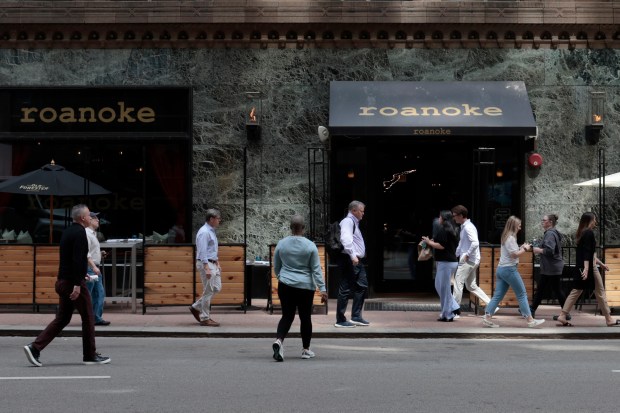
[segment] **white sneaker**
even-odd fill
[[[500,327],[499,325],[492,322],[491,320],[485,317],[482,319],[483,325],[484,325],[491,328],[496,328]]]
[[[534,328],[544,323],[545,321],[545,319],[534,319],[533,321],[527,323],[529,328]]]
[[[457,314],[455,314],[453,318],[455,320],[457,320],[461,318],[461,316]]]
[[[309,349],[303,349],[302,351],[301,358],[304,359],[308,359],[313,358],[315,357],[315,353]]]
[[[284,360],[284,352],[283,348],[282,343],[279,338],[273,343],[272,347],[273,351],[273,357],[276,361],[281,362]]]

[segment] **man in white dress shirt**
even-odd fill
[[[468,209],[462,205],[458,205],[451,209],[455,223],[460,224],[460,239],[456,251],[456,256],[460,258],[454,281],[453,294],[455,300],[460,306],[462,298],[464,286],[487,305],[490,301],[488,295],[477,285],[476,281],[477,269],[480,263],[480,252],[478,234],[477,229],[468,217]],[[457,310],[457,315],[461,311]]]
[[[368,287],[368,282],[365,267],[361,261],[365,256],[365,243],[358,224],[363,218],[365,211],[365,206],[362,202],[353,200],[349,205],[348,214],[340,223],[340,240],[343,246],[343,250],[336,260],[341,272],[341,276],[338,294],[335,328],[352,328],[358,326],[369,326],[369,322],[362,317],[362,312],[365,298]],[[350,320],[345,319],[349,296],[352,292],[353,300]]]

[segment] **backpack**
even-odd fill
[[[340,239],[341,235],[340,221],[335,221],[329,225],[327,233],[325,239],[325,245],[327,253],[331,256],[335,256],[343,252],[343,246]],[[356,226],[354,225],[353,233],[355,233]]]

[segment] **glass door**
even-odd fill
[[[378,160],[376,187],[377,201],[382,223],[382,282],[377,285],[388,291],[402,291],[425,292],[434,291],[434,266],[432,261],[417,261],[417,246],[422,236],[433,237],[433,222],[438,216],[441,210],[451,208],[459,203],[468,203],[471,192],[471,161],[466,151],[458,150],[458,145],[439,142],[420,142],[413,144],[391,148],[380,153]]]

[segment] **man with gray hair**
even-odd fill
[[[71,320],[74,310],[78,311],[82,320],[82,342],[83,362],[88,365],[97,364],[106,364],[110,362],[110,357],[101,356],[96,350],[93,308],[90,294],[87,288],[85,279],[88,265],[87,257],[89,248],[85,228],[90,225],[91,219],[89,208],[82,203],[73,207],[71,213],[73,223],[63,231],[59,248],[59,267],[55,290],[59,297],[59,304],[55,319],[39,334],[35,341],[25,346],[24,348],[28,361],[35,366],[40,367],[44,366],[40,360],[40,352],[58,336]]]
[[[363,218],[365,211],[365,206],[362,202],[354,200],[348,206],[348,214],[340,223],[340,240],[343,247],[342,253],[335,259],[341,273],[341,277],[338,294],[335,328],[350,328],[358,326],[369,326],[369,322],[362,318],[362,313],[365,297],[368,287],[366,271],[361,259],[365,257],[365,243],[359,228],[359,223]],[[347,321],[345,313],[347,308],[349,296],[353,292],[353,299],[351,319]]]
[[[219,227],[221,220],[221,215],[219,210],[211,208],[206,211],[206,222],[199,230],[196,237],[196,266],[200,274],[203,287],[203,291],[202,295],[189,309],[197,321],[203,326],[216,327],[221,325],[210,318],[210,305],[212,297],[217,293],[221,291],[222,286],[221,275],[221,269],[218,258],[218,242],[215,230]]]

